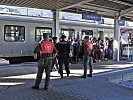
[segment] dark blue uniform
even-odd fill
[[[62,69],[63,63],[65,65],[65,69],[67,74],[67,78],[68,77],[70,73],[69,68],[69,59],[70,47],[69,43],[63,39],[64,40],[61,40],[58,42],[56,48],[57,46],[58,54],[58,58],[59,68],[59,72],[61,76],[62,79],[63,77],[63,67]]]

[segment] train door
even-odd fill
[[[39,42],[39,41],[43,39],[43,34],[47,34],[49,38],[51,35],[52,37],[52,28],[48,27],[36,27],[35,30],[35,41]]]
[[[75,30],[73,29],[63,29],[62,27],[61,32],[61,34],[65,35],[67,38],[74,38],[75,36]]]
[[[103,31],[99,31],[98,33],[101,40],[102,39],[103,40],[104,39],[103,35]]]
[[[92,38],[93,36],[93,30],[82,30],[81,40],[82,39],[83,40],[85,36],[89,36],[89,38]]]

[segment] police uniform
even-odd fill
[[[83,51],[84,49],[83,53],[84,51],[83,57],[84,63],[83,61],[84,69],[84,75],[81,77],[86,78],[87,76],[87,69],[89,66],[89,75],[88,76],[92,77],[92,61],[91,52],[93,48],[93,44],[92,44],[88,41],[84,43],[83,46]],[[85,39],[88,39],[88,37],[85,37]]]
[[[41,41],[35,49],[34,52],[34,54],[38,54],[36,53],[40,52],[40,59],[38,63],[38,70],[36,79],[35,84],[32,88],[35,89],[39,89],[39,85],[42,79],[42,77],[44,69],[45,69],[45,73],[46,75],[45,80],[45,84],[44,89],[47,90],[49,85],[50,77],[50,73],[52,65],[53,55],[53,54],[57,52],[56,48],[53,43],[49,42],[49,40],[45,39],[42,41]]]
[[[63,77],[63,67],[62,69],[64,63],[65,67],[65,68],[67,75],[68,78],[70,73],[69,68],[69,56],[70,50],[70,46],[68,42],[64,40],[65,38],[64,34],[62,37],[62,41],[61,39],[57,44],[58,56],[59,72],[61,76],[62,79]]]

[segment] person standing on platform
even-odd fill
[[[63,78],[63,68],[62,68],[64,63],[65,67],[65,68],[67,75],[68,78],[70,73],[69,68],[69,59],[70,47],[69,43],[65,40],[66,36],[64,35],[62,35],[61,38],[61,40],[57,43],[58,57],[59,71],[61,78]]]
[[[78,40],[74,38],[73,43],[73,51],[72,49],[73,53],[73,63],[77,63],[78,61],[78,57],[79,49],[79,45]]]
[[[58,72],[59,67],[58,69],[58,62],[57,55],[54,60],[53,58],[53,65],[52,63],[51,73],[53,68],[54,67]],[[54,45],[57,49],[57,37],[53,37],[53,39],[52,37]]]
[[[45,75],[46,73],[45,82],[44,89],[47,90],[49,85],[50,79],[50,73],[52,65],[52,62],[56,55],[57,51],[57,50],[53,43],[50,42],[46,34],[43,34],[43,40],[38,44],[36,48],[35,47],[33,54],[34,52],[34,59],[37,59],[37,53],[40,52],[40,59],[38,63],[38,70],[36,80],[34,86],[33,85],[32,89],[39,89],[39,86],[41,82],[44,69],[45,69]]]
[[[92,54],[93,44],[89,42],[89,36],[85,36],[84,38],[84,42],[82,46],[83,49],[80,50],[84,50],[79,52],[83,52],[83,61],[84,69],[84,73],[82,77],[82,78],[86,78],[87,76],[87,67],[89,67],[89,72],[88,76],[91,77],[92,77]]]

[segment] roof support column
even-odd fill
[[[59,31],[59,11],[55,10],[53,12],[53,36],[59,37],[60,36]]]
[[[113,50],[113,60],[118,61],[119,61],[119,57],[120,45],[119,40],[120,42],[120,27],[118,22],[120,18],[121,17],[116,17],[114,20],[114,37]]]

